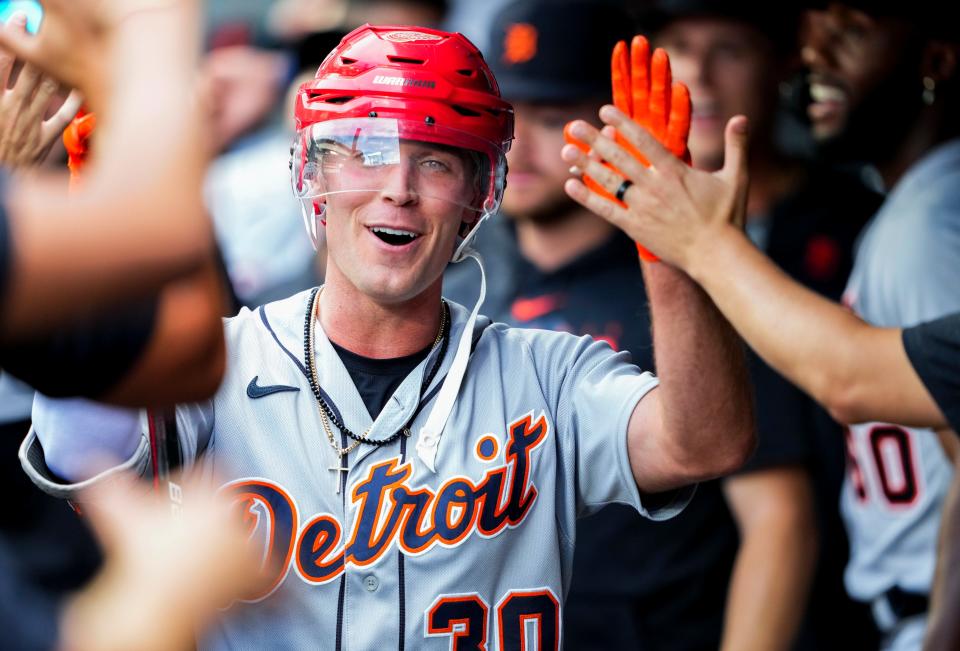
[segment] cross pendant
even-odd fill
[[[341,473],[345,473],[349,472],[349,468],[345,464],[343,460],[343,456],[339,456],[338,465],[333,467],[328,468],[329,471]],[[338,474],[336,478],[336,494],[340,494],[340,487],[343,480],[342,475]]]

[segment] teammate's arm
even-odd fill
[[[654,347],[660,387],[640,401],[630,421],[628,443],[632,468],[641,490],[653,492],[728,473],[740,466],[751,452],[754,440],[753,412],[741,341],[707,296],[686,274],[669,265],[645,264],[644,275],[651,306]],[[725,169],[713,174],[691,169],[668,151],[649,133],[612,106],[603,107],[600,117],[610,124],[612,116],[618,116],[616,127],[652,165],[647,169],[619,145],[582,120],[571,124],[571,133],[623,173],[634,184],[622,194],[626,207],[591,192],[579,179],[568,180],[565,189],[572,198],[620,228],[637,241],[647,243],[633,228],[635,205],[647,209],[672,211],[692,205],[730,212],[744,201],[746,186],[746,129],[729,129]],[[615,194],[624,179],[572,145],[563,148],[563,158]],[[689,183],[692,175],[699,183]]]
[[[948,419],[953,431],[938,431],[942,445],[955,466],[954,479],[944,504],[939,539],[939,550],[924,649],[932,650],[960,648],[960,620],[955,616],[960,603],[960,498],[960,456],[956,452],[959,445],[956,432],[960,432],[960,314],[955,314],[904,330],[903,343],[912,364]]]
[[[29,63],[20,66],[11,52],[0,49],[0,165],[12,170],[28,169],[42,163],[61,134],[79,109],[81,101],[79,94],[74,92],[64,100],[60,83],[55,79],[42,73]],[[27,17],[22,13],[15,13],[4,25],[0,26],[0,31],[26,33]],[[49,111],[53,111],[49,118],[45,119]]]
[[[139,2],[55,0],[45,4],[44,25],[36,37],[0,32],[0,44],[63,82],[80,89],[103,124],[96,143],[97,153],[80,194],[67,196],[65,179],[36,178],[18,182],[7,200],[11,243],[7,285],[0,314],[0,342],[92,313],[117,301],[156,293],[167,281],[193,273],[206,263],[212,249],[212,230],[203,210],[201,187],[205,163],[200,114],[193,97],[198,44],[196,3],[190,0],[143,6]]]
[[[811,479],[803,466],[792,465],[767,468],[735,475],[724,480],[723,489],[740,533],[740,543],[728,591],[721,651],[774,651],[791,648],[803,615],[816,562],[818,539]]]
[[[118,405],[156,407],[207,398],[215,392],[224,373],[226,362],[222,318],[225,314],[224,285],[219,269],[211,258],[202,269],[189,277],[168,284],[159,297],[152,335],[132,368],[103,394],[94,397],[102,401]]]
[[[196,636],[214,620],[225,604],[263,585],[269,572],[259,569],[263,562],[237,518],[233,518],[228,503],[205,483],[196,478],[179,482],[190,506],[171,517],[169,501],[160,500],[130,479],[121,484],[93,486],[81,495],[86,504],[96,504],[85,510],[104,550],[105,564],[92,582],[63,604],[59,649],[74,651],[176,651],[196,648]]]
[[[700,244],[684,267],[704,288],[747,341],[769,364],[827,408],[837,420],[848,423],[875,420],[922,426],[944,426],[945,420],[911,364],[902,344],[900,329],[871,327],[847,310],[793,281],[750,243],[742,233],[728,225],[718,225]]]
[[[878,420],[939,427],[945,420],[912,368],[900,340],[900,330],[869,327],[850,312],[794,282],[749,241],[737,224],[742,223],[744,207],[737,185],[746,183],[722,171],[709,176],[692,170],[683,175],[685,192],[677,192],[657,170],[645,171],[633,166],[631,176],[636,185],[628,190],[629,211],[606,206],[577,181],[568,182],[572,196],[593,205],[597,213],[613,221],[663,259],[688,273],[709,295],[742,336],[765,361],[828,408],[837,419],[846,422]],[[643,150],[658,146],[649,136],[630,123],[621,112],[607,110],[604,119],[630,137]],[[599,138],[595,147],[606,159],[629,166],[628,154],[607,138]],[[742,138],[746,125],[744,118],[734,118],[727,128],[728,150],[731,138]],[[575,150],[565,149],[569,161],[575,160]]]
[[[224,365],[220,318],[223,313],[220,284],[212,255],[199,272],[169,285],[161,296],[110,309],[81,324],[58,328],[55,335],[12,340],[0,352],[0,365],[50,396],[79,395],[126,405],[158,405],[205,398],[215,390]],[[11,53],[0,49],[0,81],[12,70],[20,69],[13,86],[0,92],[0,164],[25,171],[38,165],[77,109],[77,103],[70,99],[47,121],[43,117],[59,84],[27,63],[21,66]],[[25,17],[20,13],[0,28],[3,32],[25,33]]]
[[[937,563],[925,638],[923,647],[925,651],[938,651],[942,649],[955,649],[960,647],[960,618],[956,617],[960,603],[960,469],[955,460],[954,478],[944,504],[939,538]]]

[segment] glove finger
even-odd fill
[[[691,121],[691,103],[689,91],[683,83],[675,82],[672,86],[670,109],[667,127],[665,147],[681,159],[687,151],[687,145]]]
[[[650,64],[649,43],[645,37],[638,35],[633,38],[631,46],[631,87],[633,112],[627,114],[640,123],[646,125],[649,118],[649,91],[650,81],[649,68]]]
[[[84,138],[89,138],[96,126],[96,113],[85,113],[82,115],[78,115],[77,122],[80,135]]]
[[[660,260],[657,256],[646,249],[643,245],[636,241],[636,246],[639,256],[643,261],[648,262],[657,262]]]
[[[672,81],[668,55],[661,48],[657,48],[651,58],[651,72],[649,109],[650,113],[650,130],[661,144],[665,139],[667,120],[670,109],[670,96]]]
[[[619,41],[614,48],[611,59],[611,76],[614,105],[629,115],[632,111],[630,91],[629,63],[627,57],[626,45],[624,41]]]

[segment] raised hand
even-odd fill
[[[213,492],[209,485],[196,477],[176,483],[182,487],[183,505],[174,515],[169,498],[149,492],[147,485],[126,477],[93,486],[83,495],[90,520],[104,550],[105,564],[92,583],[68,602],[63,621],[61,647],[83,651],[167,651],[194,648],[194,635],[212,620],[219,610],[250,590],[261,587],[270,575],[261,568],[262,556],[249,539],[248,531],[230,509],[229,502]]]
[[[21,64],[11,52],[0,49],[0,165],[12,168],[28,168],[39,164],[45,159],[53,144],[79,109],[80,97],[75,91],[64,101],[58,96],[61,86],[58,81],[40,72],[36,67],[29,63]],[[16,14],[4,25],[0,26],[0,33],[26,35],[26,15]],[[61,105],[49,118],[45,117],[59,99]],[[16,77],[11,87],[10,79],[15,73]]]
[[[685,85],[673,82],[668,54],[662,49],[656,49],[651,57],[649,43],[644,36],[633,37],[629,52],[625,42],[621,41],[614,48],[611,60],[611,76],[614,105],[638,124],[642,125],[675,156],[690,164],[690,157],[687,142],[689,133],[691,110],[689,92]],[[607,199],[623,204],[615,195],[619,186],[611,193],[586,173],[583,178],[587,187]],[[649,165],[647,159],[618,132],[615,140],[643,165]],[[568,125],[564,133],[567,141],[589,154],[589,146],[575,136]],[[654,262],[657,258],[638,242],[638,251],[642,259]],[[608,163],[607,168],[624,177],[618,169]]]
[[[16,57],[32,64],[69,87],[79,89],[95,109],[99,109],[101,99],[115,90],[111,88],[118,74],[131,74],[143,62],[114,56],[120,40],[136,43],[142,52],[153,50],[152,64],[163,71],[173,66],[166,60],[191,53],[190,43],[197,28],[197,0],[43,0],[44,15],[38,32],[34,35],[6,30],[0,31],[0,46],[13,52]],[[183,37],[179,49],[167,46],[163,33],[140,23],[128,30],[121,29],[137,14],[156,17],[176,14]],[[130,48],[124,48],[124,54],[128,54]],[[153,71],[141,70],[143,75]]]
[[[585,179],[568,179],[564,190],[576,201],[620,228],[637,242],[643,242],[653,253],[682,269],[687,269],[690,261],[709,252],[712,235],[732,222],[742,224],[745,211],[747,187],[747,120],[741,116],[734,117],[727,123],[725,163],[721,170],[711,173],[697,170],[685,164],[663,145],[651,130],[630,119],[625,113],[613,106],[604,106],[600,113],[601,119],[627,141],[628,148],[584,121],[575,121],[568,126],[571,135],[591,152],[586,154],[581,146],[565,145],[561,153],[563,160],[579,168]],[[623,187],[625,179],[629,182],[619,202],[611,196]],[[588,176],[602,193],[585,184]],[[637,159],[633,153],[639,153],[644,160]],[[610,164],[600,163],[598,156]]]
[[[96,125],[96,118],[95,114],[81,110],[71,122],[63,133],[63,141],[68,157],[67,163],[70,173],[70,182],[72,188],[78,187],[82,170],[88,158],[90,150],[90,140]]]

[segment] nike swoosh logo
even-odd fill
[[[511,315],[514,320],[521,323],[526,323],[543,317],[560,308],[564,303],[562,294],[549,294],[533,298],[519,298],[515,300],[511,306]]]
[[[254,376],[246,388],[246,392],[249,398],[254,399],[261,398],[268,395],[281,392],[299,392],[300,388],[286,385],[270,385],[262,386],[258,385],[258,376]]]

